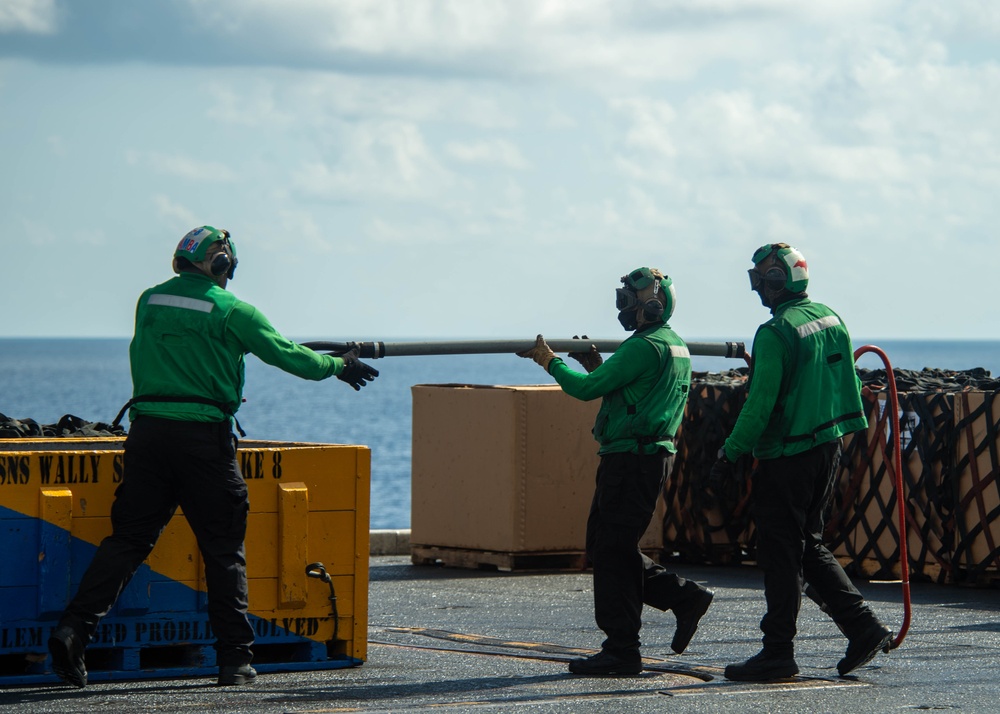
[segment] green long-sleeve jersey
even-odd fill
[[[339,374],[343,369],[344,359],[314,352],[282,336],[255,307],[238,299],[206,276],[193,273],[184,273],[145,291],[137,303],[134,337],[129,347],[134,398],[142,396],[195,397],[216,402],[224,408],[197,402],[162,402],[151,399],[136,402],[130,412],[130,419],[145,415],[188,421],[223,421],[235,414],[241,404],[245,375],[244,355],[253,353],[264,362],[304,379],[321,380]]]
[[[860,382],[855,371],[850,336],[840,317],[827,306],[802,298],[783,303],[774,312],[774,317],[759,328],[755,337],[747,400],[725,445],[726,456],[731,461],[750,451],[758,459],[767,459],[799,453],[867,426],[860,391]]]
[[[690,382],[690,355],[682,339],[666,324],[658,323],[637,332],[623,343],[606,361],[588,375],[574,371],[559,358],[554,358],[549,365],[549,372],[568,395],[584,401],[604,398],[593,432],[600,445],[599,453],[631,452],[644,453],[661,447],[675,453],[673,438],[682,418]]]

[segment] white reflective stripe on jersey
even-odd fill
[[[802,325],[796,328],[800,338],[803,338],[831,327],[837,326],[841,324],[840,319],[835,315],[824,317]]]
[[[690,352],[687,346],[671,345],[669,349],[672,357],[685,358],[690,358]]]
[[[149,297],[147,305],[157,305],[173,307],[210,313],[214,307],[213,302],[193,298],[164,294],[154,294]]]

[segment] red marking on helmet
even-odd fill
[[[800,267],[807,269],[807,264],[805,260],[804,259],[800,259],[791,267],[796,268]]]

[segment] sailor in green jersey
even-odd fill
[[[518,355],[531,358],[548,371],[567,394],[581,400],[603,399],[592,434],[599,444],[600,461],[587,529],[586,549],[593,568],[596,625],[606,634],[600,653],[571,661],[569,671],[583,675],[632,675],[642,671],[639,634],[643,604],[676,614],[676,629],[671,645],[674,652],[683,653],[713,598],[714,592],[669,572],[640,552],[639,541],[648,526],[676,452],[674,437],[683,415],[690,383],[690,355],[684,342],[667,324],[676,303],[673,282],[656,269],[642,267],[623,277],[616,296],[620,322],[631,334],[605,363],[594,346],[589,353],[570,354],[584,366],[587,375],[574,371],[552,352],[540,334],[533,348]]]
[[[749,660],[726,667],[726,678],[742,681],[765,681],[789,677],[798,673],[793,644],[804,582],[848,639],[848,648],[836,667],[842,676],[871,660],[881,649],[887,650],[892,635],[873,612],[822,541],[825,510],[830,501],[840,457],[842,436],[867,427],[850,337],[845,324],[833,310],[807,298],[808,266],[802,253],[785,243],[764,245],[754,253],[749,272],[751,287],[774,316],[759,328],[753,342],[747,400],[708,477],[712,490],[721,491],[733,476],[733,464],[742,454],[751,453],[759,461],[752,482],[752,508],[757,531],[757,559],[765,574],[766,613],[761,622],[764,649]]]
[[[124,473],[111,510],[112,534],[102,542],[48,644],[55,674],[79,688],[88,681],[83,651],[99,624],[149,553],[179,504],[196,537],[205,565],[209,620],[215,637],[220,684],[244,684],[257,676],[251,664],[254,633],[247,616],[247,581],[244,542],[249,506],[246,486],[238,466],[232,424],[242,400],[245,354],[253,353],[263,361],[304,379],[321,380],[335,375],[357,390],[378,376],[378,372],[357,359],[356,351],[340,358],[316,353],[281,336],[258,310],[224,290],[237,265],[235,245],[227,231],[204,225],[184,235],[174,254],[173,268],[177,276],[142,293],[137,305],[134,337],[129,348],[134,397],[129,401],[131,425],[124,447]]]

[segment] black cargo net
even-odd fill
[[[946,529],[952,508],[951,494],[947,486],[952,481],[954,472],[954,394],[942,392],[906,394],[900,397],[900,408],[909,427],[908,437],[902,440],[902,471],[906,510],[908,538],[908,555],[911,574],[942,581],[952,578],[952,533]],[[907,437],[907,429],[903,426],[900,436]]]
[[[727,435],[731,430],[745,398],[746,369],[717,374],[694,373],[684,418],[677,436],[678,453],[673,472],[664,487],[664,542],[667,555],[691,562],[731,562],[746,559],[752,535],[749,504],[749,473],[752,459],[743,456],[738,463],[738,478],[732,480],[724,493],[714,494],[707,488],[707,476]]]
[[[884,439],[886,420],[878,418],[877,399],[867,387],[862,393],[870,431],[873,431],[873,438],[867,439],[865,432],[858,432],[845,438],[837,480],[826,521],[824,539],[828,547],[843,561],[845,556],[853,561],[860,560],[859,550],[866,548],[864,544],[859,545],[856,537],[858,530],[866,526],[870,534],[872,528],[865,517],[867,508],[874,500],[870,486],[884,477],[875,461],[878,445]],[[879,521],[881,517],[880,511],[875,516]],[[883,463],[881,471],[885,471]]]
[[[893,370],[899,393],[901,461],[907,525],[910,576],[939,582],[994,581],[1000,574],[1000,385],[985,369],[959,370]],[[726,562],[754,557],[754,533],[749,506],[751,460],[744,457],[728,493],[712,494],[707,488],[707,475],[745,400],[746,369],[720,373],[695,373],[677,442],[678,457],[665,487],[664,555],[692,562]],[[869,428],[844,438],[844,449],[825,531],[826,543],[850,573],[873,578],[900,578],[899,521],[885,370],[859,370]]]
[[[981,395],[963,393],[956,396],[962,403],[962,417],[955,427],[957,460],[949,494],[954,505],[955,548],[953,558],[960,579],[977,580],[988,574],[995,576],[1000,572],[1000,522],[1000,459],[998,455],[998,413],[1000,406],[997,402],[999,390]]]
[[[91,437],[121,436],[125,435],[125,429],[120,426],[114,426],[101,422],[89,422],[79,417],[67,414],[62,417],[54,424],[40,424],[31,418],[15,419],[0,413],[0,438]]]
[[[907,521],[909,573],[913,578],[943,582],[979,580],[1000,574],[1000,554],[997,549],[1000,502],[998,494],[997,426],[990,407],[1000,385],[985,369],[958,371],[926,369],[920,371],[895,370],[900,416],[901,464]],[[900,577],[898,515],[893,470],[895,461],[887,403],[886,374],[884,370],[860,370],[870,428],[846,438],[845,453],[825,535],[833,551],[850,572],[874,578]],[[964,418],[957,423],[956,400],[965,400]],[[982,405],[970,411],[969,400]]]
[[[842,560],[847,559],[846,568],[855,574],[879,578],[900,577],[898,505],[895,484],[893,442],[886,399],[865,386],[863,393],[870,429],[846,437],[844,454],[825,535],[829,546]],[[906,500],[908,558],[911,574],[937,580],[951,577],[951,556],[945,525],[943,489],[951,469],[953,444],[952,393],[935,392],[926,394],[899,394],[903,486]]]

